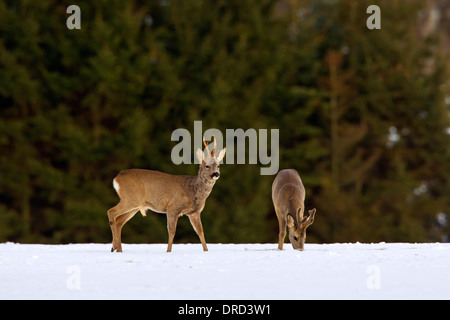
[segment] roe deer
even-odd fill
[[[204,208],[206,200],[220,175],[219,168],[219,163],[225,155],[226,148],[220,151],[219,155],[215,157],[216,141],[214,136],[214,148],[211,153],[205,141],[204,142],[208,155],[205,160],[203,151],[199,148],[196,153],[200,164],[197,176],[173,175],[152,170],[134,169],[121,171],[113,180],[113,185],[120,198],[120,202],[108,211],[108,216],[113,238],[111,251],[122,252],[121,241],[121,232],[123,225],[139,211],[145,217],[147,209],[167,215],[168,241],[167,252],[171,252],[173,240],[175,235],[178,218],[183,215],[187,215],[203,246],[203,251],[207,250],[200,214]]]
[[[272,198],[279,224],[279,236],[278,249],[282,251],[286,232],[286,224],[289,232],[289,239],[294,249],[299,250],[303,250],[306,237],[306,230],[314,221],[316,209],[309,210],[309,215],[304,218],[304,211],[305,189],[299,175],[295,169],[286,169],[278,172],[272,186]]]

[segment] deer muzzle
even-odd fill
[[[218,172],[214,172],[211,176],[212,179],[216,180],[220,177],[220,173]]]

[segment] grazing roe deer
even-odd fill
[[[216,147],[216,141],[214,136],[214,148],[211,153],[205,141],[204,142],[208,155],[205,160],[203,151],[199,148],[196,153],[200,164],[197,176],[173,175],[152,170],[134,169],[121,171],[113,180],[113,185],[120,198],[120,202],[108,211],[108,216],[113,238],[111,251],[122,252],[121,241],[121,230],[125,223],[130,220],[139,210],[144,217],[147,209],[167,215],[168,241],[167,252],[171,252],[173,240],[175,235],[178,218],[183,215],[187,215],[203,246],[203,251],[207,250],[200,214],[204,208],[206,200],[220,175],[219,168],[219,163],[225,155],[226,148],[220,151],[219,155],[215,157]]]
[[[309,210],[309,215],[304,218],[304,213],[305,189],[299,175],[295,169],[286,169],[278,172],[272,186],[272,198],[279,224],[279,236],[278,249],[282,251],[284,241],[286,234],[286,224],[289,232],[289,239],[294,249],[299,250],[303,250],[306,237],[306,230],[314,221],[316,209]]]

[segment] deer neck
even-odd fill
[[[196,176],[194,177],[193,178],[193,182],[192,184],[194,193],[196,198],[200,200],[206,199],[209,195],[213,188],[216,180],[210,181],[200,176]]]

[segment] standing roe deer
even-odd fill
[[[309,210],[309,215],[304,217],[304,211],[305,189],[299,175],[295,169],[287,169],[279,171],[274,181],[272,187],[272,198],[279,224],[279,236],[278,249],[282,251],[286,232],[286,224],[289,232],[289,239],[294,249],[299,250],[303,250],[306,237],[306,230],[314,221],[316,209]]]
[[[219,155],[215,158],[216,141],[214,136],[214,148],[211,153],[205,141],[204,142],[208,155],[205,160],[203,151],[199,148],[196,153],[200,164],[197,176],[173,175],[152,170],[134,169],[121,171],[113,180],[113,185],[120,198],[120,202],[108,211],[108,216],[113,238],[111,251],[122,252],[121,241],[121,232],[123,225],[139,211],[145,217],[147,209],[167,215],[167,226],[169,234],[167,252],[171,252],[172,245],[176,229],[178,218],[183,215],[187,215],[203,246],[203,251],[207,250],[200,214],[204,208],[206,200],[220,175],[219,168],[219,163],[225,155],[226,148],[220,151]]]

